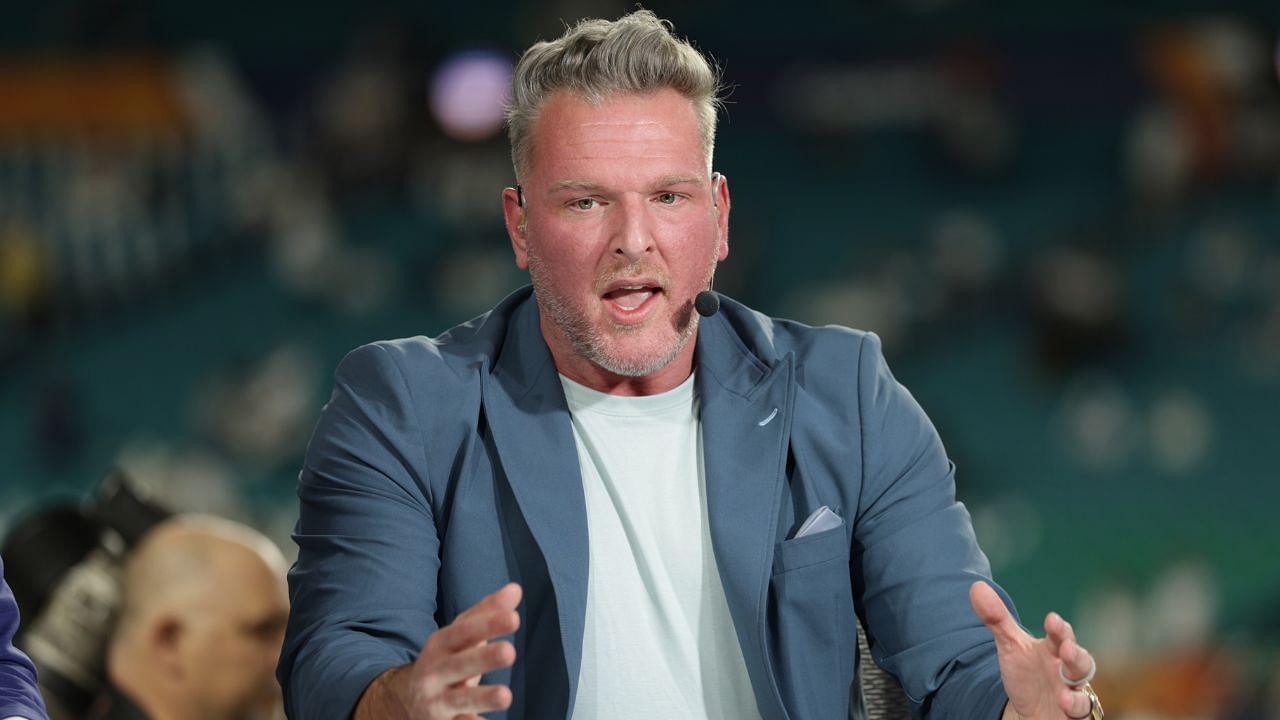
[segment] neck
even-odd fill
[[[184,714],[175,710],[174,706],[164,701],[159,692],[155,690],[147,682],[135,683],[124,683],[118,682],[116,688],[119,694],[130,702],[149,720],[184,720]]]
[[[624,376],[611,372],[575,352],[559,350],[560,343],[546,342],[558,372],[573,381],[597,391],[613,395],[626,396],[642,396],[663,393],[680,386],[692,374],[697,335],[696,328],[679,353],[669,363],[653,373],[638,377]],[[547,327],[547,321],[544,315],[542,331],[546,340],[548,332],[554,332],[554,328]]]
[[[182,703],[169,702],[164,689],[159,687],[154,676],[148,677],[148,673],[127,657],[113,657],[110,669],[110,679],[119,695],[131,702],[149,720],[184,720],[187,714],[182,712]]]

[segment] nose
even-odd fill
[[[614,213],[615,220],[611,241],[613,253],[629,261],[638,260],[653,249],[653,235],[644,199],[629,196],[620,200],[616,206],[618,211]]]

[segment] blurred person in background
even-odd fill
[[[487,315],[434,339],[414,338],[363,346],[343,360],[300,476],[299,560],[290,574],[292,614],[278,674],[293,718],[465,718],[508,709],[510,718],[847,718],[857,681],[855,611],[864,616],[874,659],[900,679],[917,715],[928,717],[1080,719],[1101,714],[1087,681],[1096,667],[1063,618],[1050,612],[1042,639],[1023,630],[976,542],[968,513],[955,499],[953,469],[931,424],[885,364],[876,335],[842,328],[812,328],[768,317],[708,292],[716,265],[727,257],[730,196],[726,178],[711,171],[719,80],[706,59],[650,12],[640,11],[614,22],[587,21],[526,51],[516,70],[508,119],[518,185],[503,192],[505,220],[519,267],[530,270],[533,286],[512,294]]]
[[[17,631],[19,623],[18,607],[10,590],[3,578],[3,563],[0,561],[0,718],[11,720],[18,718],[25,720],[43,720],[46,716],[45,707],[37,686],[35,669],[30,661],[23,653],[12,646],[12,640]]]
[[[128,560],[121,613],[108,652],[108,673],[114,689],[100,716],[105,719],[150,718],[157,720],[244,720],[279,717],[279,690],[273,675],[288,613],[284,557],[269,539],[247,526],[210,516],[186,515],[164,521],[149,532]]]

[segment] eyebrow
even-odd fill
[[[668,175],[660,179],[658,183],[654,186],[655,188],[676,185],[694,183],[699,183],[702,179],[701,177],[692,175]]]
[[[563,190],[593,191],[603,189],[603,185],[591,181],[573,180],[561,180],[553,184],[550,189],[550,193],[554,193]]]
[[[561,180],[552,184],[549,193],[554,193],[564,190],[587,191],[593,192],[603,190],[605,186],[597,182],[581,180]],[[662,177],[651,186],[651,190],[676,185],[701,182],[701,177],[694,175],[668,175]]]

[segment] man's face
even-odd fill
[[[518,207],[513,190],[506,193],[504,206],[518,266],[529,269],[543,316],[543,332],[561,371],[577,379],[595,376],[585,362],[621,377],[649,377],[683,354],[692,357],[689,341],[698,321],[691,302],[707,286],[717,261],[727,257],[728,184],[710,178],[693,103],[671,89],[644,94],[615,94],[597,106],[564,91],[547,100],[531,131],[532,153],[522,181],[525,207]]]
[[[208,600],[200,616],[191,621],[191,642],[186,645],[187,665],[191,669],[189,695],[196,716],[216,720],[253,720],[280,716],[280,690],[274,676],[288,615],[287,591],[280,573],[252,553],[245,551],[230,557],[221,557],[214,564],[219,575],[217,596]]]

